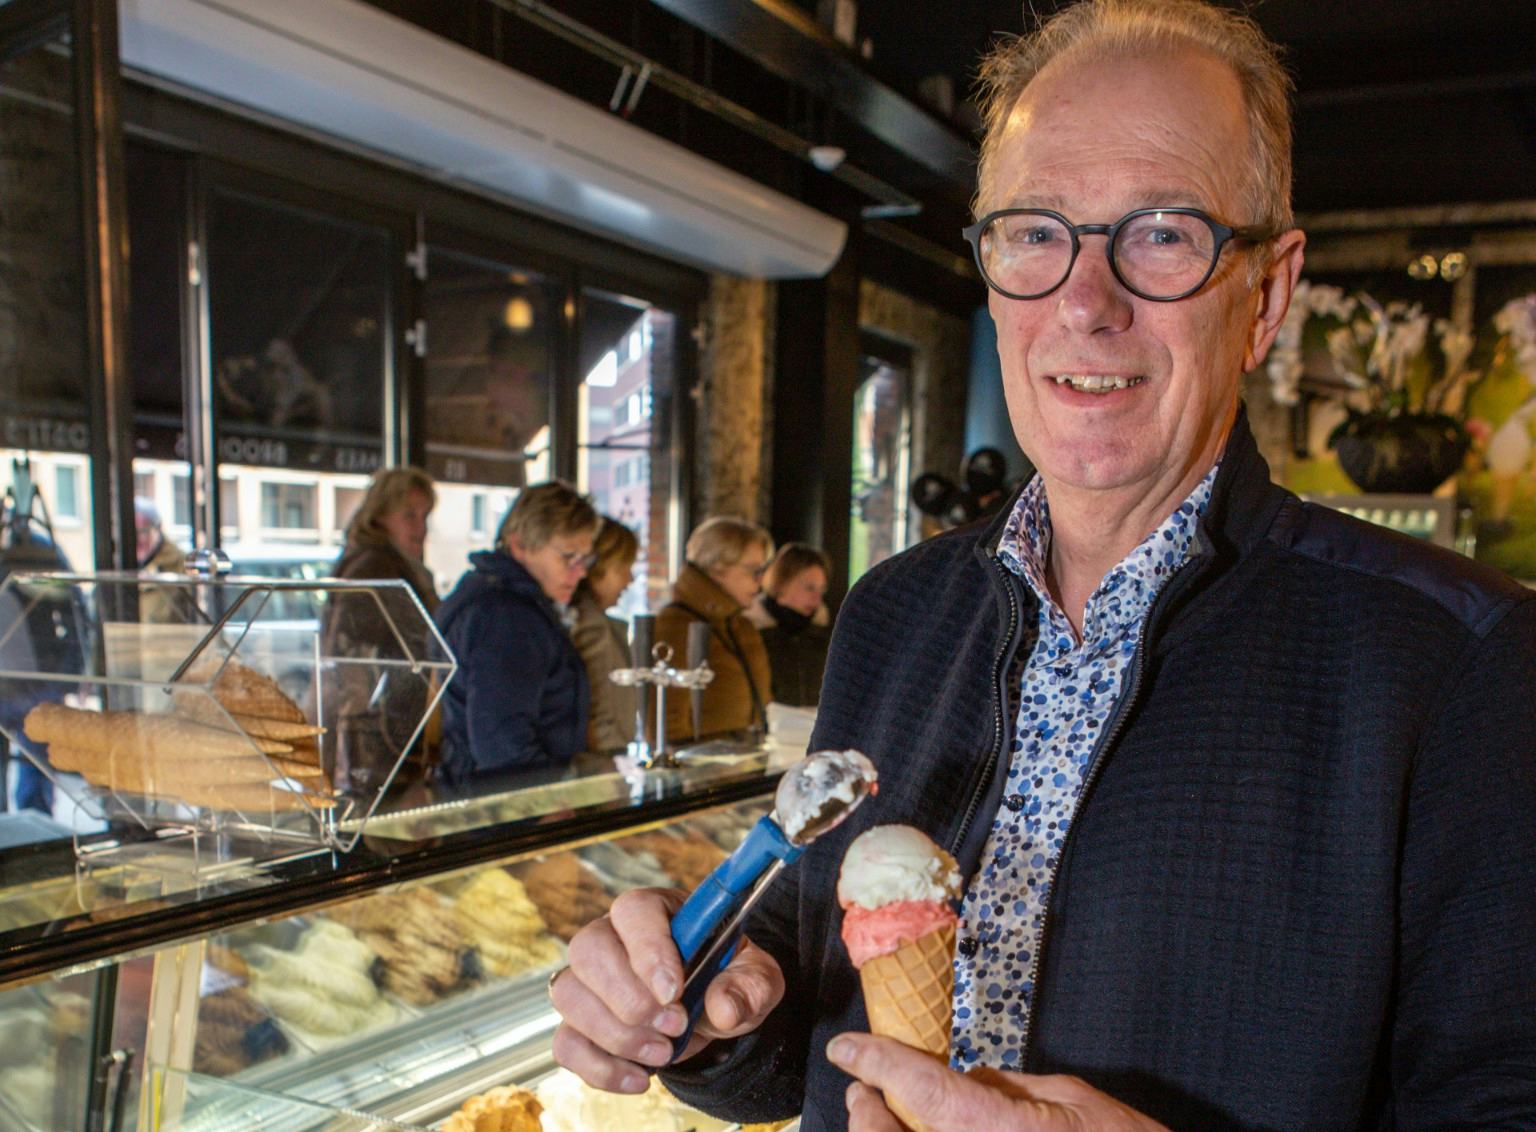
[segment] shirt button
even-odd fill
[[[1019,793],[1015,793],[1008,796],[1005,800],[1005,804],[1009,810],[1016,813],[1021,811],[1026,804],[1026,800],[1025,796]]]
[[[958,941],[958,950],[963,957],[969,959],[974,957],[979,948],[979,942],[977,938],[972,936],[967,936]]]

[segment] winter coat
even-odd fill
[[[703,571],[690,564],[683,569],[674,584],[671,602],[658,613],[654,640],[672,647],[674,664],[681,668],[687,661],[688,625],[702,621],[710,626],[706,658],[715,675],[704,692],[700,728],[695,735],[691,715],[691,693],[684,690],[668,690],[666,709],[666,729],[671,744],[764,726],[770,679],[769,660],[760,635],[739,606]]]
[[[1149,615],[1121,696],[1087,768],[1082,799],[1054,863],[1023,1050],[1027,1072],[1073,1074],[1173,1129],[1442,1132],[1536,1126],[1536,592],[1469,560],[1302,500],[1276,485],[1241,418],[1229,442],[1188,562],[1166,583]],[[930,540],[871,569],[839,611],[812,747],[864,750],[880,769],[879,795],[815,844],[768,891],[746,933],[781,962],[788,995],[754,1035],[716,1045],[663,1078],[685,1102],[736,1120],[763,1120],[803,1111],[802,1132],[846,1128],[845,1076],[824,1057],[833,1034],[868,1028],[863,996],[841,940],[836,874],[849,840],[877,821],[915,824],[955,855],[965,876],[974,876],[1000,805],[1028,805],[1025,796],[1003,797],[1023,664],[1033,647],[1038,608],[1030,590],[994,557],[1005,517]]]
[[[444,694],[442,776],[447,785],[463,788],[488,788],[499,776],[530,771],[564,770],[585,745],[590,688],[585,668],[558,610],[528,571],[503,551],[481,551],[470,555],[471,566],[437,612],[438,625],[460,665]]]
[[[831,634],[829,614],[824,604],[810,617],[781,605],[765,592],[747,611],[747,616],[758,628],[769,657],[773,701],[794,707],[815,707],[818,702]]]
[[[576,614],[573,641],[585,664],[591,691],[591,704],[587,733],[587,750],[595,752],[623,750],[635,736],[639,700],[636,688],[617,685],[608,677],[614,670],[632,666],[625,623],[609,617],[584,586],[579,590],[572,607]]]
[[[426,726],[416,743],[411,740],[434,691],[425,683],[403,677],[390,689],[386,712],[376,698],[377,673],[365,666],[337,666],[336,677],[338,704],[333,775],[337,788],[368,799],[389,781],[403,751],[407,756],[394,785],[405,785],[425,779],[436,756],[436,726]],[[395,631],[421,630],[409,643],[419,656],[428,646],[424,628],[414,621],[393,625],[375,602],[330,595],[323,618],[323,647],[327,656],[396,658],[401,654]],[[338,579],[364,581],[406,581],[430,616],[440,603],[425,565],[404,555],[382,534],[367,532],[355,535],[338,560],[333,573]]]

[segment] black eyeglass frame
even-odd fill
[[[1278,233],[1259,226],[1234,227],[1220,223],[1201,209],[1189,207],[1148,207],[1131,211],[1112,224],[1075,224],[1055,210],[1031,208],[1011,208],[992,211],[961,231],[970,245],[977,268],[987,286],[1005,297],[1016,300],[1031,300],[1046,297],[1062,286],[1070,276],[1081,248],[1080,235],[1106,235],[1105,255],[1115,279],[1131,293],[1147,301],[1174,302],[1189,297],[1202,289],[1214,273],[1222,252],[1230,241],[1241,240],[1257,243],[1274,238]],[[1170,296],[1155,296],[1140,290],[1128,282],[1122,274],[1112,250],[1119,232],[1123,226],[1139,217],[1156,214],[1170,214],[1192,216],[1204,222],[1212,232],[1215,243],[1207,270],[1197,283],[1181,293]],[[1051,287],[1033,294],[1016,294],[1001,287],[990,276],[983,262],[980,240],[985,229],[998,218],[1015,215],[1043,216],[1058,221],[1068,232],[1071,239],[1071,254],[1061,278]]]

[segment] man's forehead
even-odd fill
[[[1204,207],[1208,204],[1200,198],[1201,194],[1187,186],[1156,185],[1143,188],[1129,188],[1125,192],[1126,199],[1135,201],[1134,208],[1183,207]],[[1013,187],[994,206],[998,208],[1039,208],[1070,214],[1075,202],[1061,193],[1024,184]]]

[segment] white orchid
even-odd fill
[[[1536,292],[1509,301],[1493,316],[1493,326],[1501,333],[1507,336],[1518,366],[1525,374],[1536,377]]]
[[[1279,405],[1295,405],[1299,398],[1299,384],[1303,371],[1302,342],[1305,325],[1313,316],[1318,315],[1345,322],[1353,315],[1357,300],[1346,296],[1341,288],[1304,281],[1299,282],[1270,353],[1267,369],[1271,384],[1271,395]]]
[[[1342,385],[1337,397],[1356,412],[1415,413],[1459,412],[1467,384],[1477,375],[1465,368],[1473,347],[1473,334],[1444,319],[1432,319],[1420,304],[1396,301],[1383,304],[1365,293],[1347,297],[1340,288],[1302,283],[1298,287],[1267,365],[1273,398],[1281,405],[1295,405],[1303,372],[1302,342],[1307,323],[1316,316],[1337,324],[1323,334],[1337,379]],[[1446,365],[1432,381],[1422,382],[1422,360],[1432,334]],[[1531,348],[1536,353],[1536,306],[1523,314],[1532,331]]]

